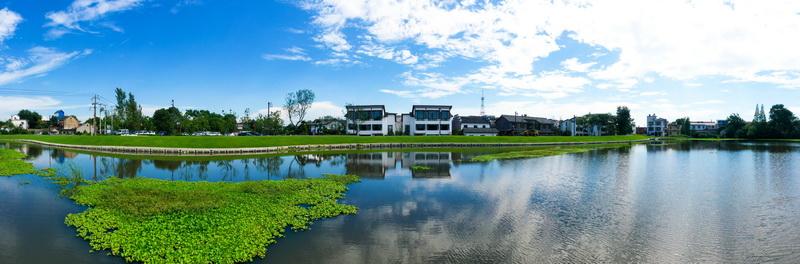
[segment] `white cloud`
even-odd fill
[[[62,11],[48,12],[45,16],[49,21],[45,26],[53,28],[46,33],[47,38],[57,38],[74,30],[90,32],[82,27],[81,23],[98,19],[110,13],[125,11],[138,6],[143,0],[75,0],[66,10]],[[120,31],[119,27],[114,26],[113,30]]]
[[[614,88],[627,91],[640,84],[654,81],[654,76],[684,81],[707,76],[719,76],[733,81],[770,83],[786,87],[800,87],[800,37],[795,37],[800,30],[800,2],[791,0],[757,1],[671,1],[649,0],[605,1],[528,0],[488,1],[378,1],[356,0],[319,0],[306,2],[301,6],[316,13],[312,22],[319,29],[315,40],[337,53],[362,54],[395,61],[394,50],[409,50],[417,59],[416,64],[425,64],[429,54],[441,55],[437,63],[456,57],[486,63],[467,74],[447,75],[444,79],[467,79],[462,85],[474,85],[469,76],[489,71],[508,79],[498,83],[514,83],[518,85],[499,88],[511,93],[525,93],[535,86],[534,79],[549,76],[537,70],[536,63],[554,52],[568,47],[559,46],[555,40],[563,36],[618,55],[618,60],[602,66],[590,63],[581,63],[577,57],[563,62],[566,74],[588,72],[588,77],[601,88]],[[553,87],[539,94],[571,94],[575,86]],[[381,47],[383,52],[370,52],[370,45]],[[424,71],[430,67],[413,68]],[[419,48],[407,49],[411,45]]]
[[[561,62],[562,67],[567,70],[575,72],[587,72],[592,66],[596,65],[596,62],[581,63],[578,58],[571,58]]]
[[[11,38],[14,34],[16,30],[18,24],[22,21],[22,17],[19,14],[12,11],[7,8],[2,8],[4,9],[0,9],[0,45],[7,39]]]
[[[29,57],[25,58],[4,58],[0,61],[5,63],[4,71],[0,71],[0,85],[4,85],[13,82],[21,80],[28,77],[42,75],[75,59],[86,55],[91,54],[91,50],[68,52],[61,52],[51,48],[43,47],[35,47],[28,50]]]
[[[32,110],[51,109],[58,107],[61,103],[60,101],[48,96],[35,96],[31,97],[17,96],[0,96],[0,102],[4,102],[0,106],[0,120],[7,120],[12,115],[16,114],[19,110],[26,109]],[[41,113],[44,117],[49,114]]]
[[[308,57],[303,49],[298,47],[291,47],[284,50],[288,53],[284,54],[262,54],[262,58],[266,60],[278,60],[299,61],[310,61],[312,58]]]

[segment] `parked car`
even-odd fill
[[[261,134],[256,132],[248,131],[243,131],[238,133],[238,136],[261,136]]]

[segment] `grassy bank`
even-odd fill
[[[31,135],[9,135],[7,136],[0,136],[0,140],[29,139],[52,143],[94,146],[125,146],[148,147],[185,148],[241,148],[304,145],[367,143],[547,143],[580,142],[624,141],[645,139],[648,137],[639,135],[617,136],[580,137],[558,136],[520,137],[478,137],[456,136],[380,136],[370,137],[348,136],[274,136],[252,137],[203,137],[185,136],[175,137],[167,136],[163,137],[151,136],[128,137],[116,136],[53,136]]]
[[[244,182],[240,183],[184,182],[141,178],[125,179],[112,178],[107,180],[78,187],[71,198],[90,208],[83,212],[66,216],[66,223],[76,228],[79,236],[89,241],[94,250],[107,250],[132,262],[155,263],[228,263],[250,261],[257,257],[265,257],[267,245],[274,244],[288,226],[295,230],[306,229],[313,220],[343,214],[354,214],[357,209],[353,206],[341,204],[336,201],[343,197],[347,184],[358,180],[356,176],[344,175],[329,175],[319,179]]]
[[[570,146],[558,146],[537,148],[528,150],[503,152],[499,153],[482,155],[472,158],[472,161],[484,162],[493,160],[512,159],[533,158],[566,154],[575,153],[587,152],[592,150],[613,148],[630,147],[630,144],[604,144],[600,145],[592,145]]]

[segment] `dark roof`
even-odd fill
[[[459,116],[461,124],[462,123],[470,123],[487,124],[491,122],[488,119],[488,118],[481,116]]]
[[[450,109],[453,107],[450,105],[414,105],[413,104],[412,109],[419,108],[435,108],[433,107],[440,108],[445,108]]]
[[[383,105],[347,105],[346,108],[380,108],[385,109],[385,106]]]
[[[464,133],[498,133],[499,131],[495,128],[471,128],[467,127],[469,128],[463,128],[462,131]]]
[[[539,117],[533,117],[521,115],[513,116],[515,115],[503,115],[499,118],[503,118],[513,123],[518,123],[537,122],[543,124],[554,124],[558,121],[550,119]]]

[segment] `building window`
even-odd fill
[[[449,130],[449,125],[445,124],[441,124],[443,125],[440,125],[440,130]]]
[[[473,125],[473,128],[478,128],[478,125]]]
[[[383,115],[381,111],[371,111],[371,116],[372,120],[376,120],[377,121],[381,120]]]
[[[463,128],[468,128],[468,125],[463,125]]]
[[[428,124],[427,126],[427,130],[439,130],[438,127],[438,125],[436,124]]]
[[[415,113],[415,118],[418,120],[425,120],[427,119],[426,112],[427,111],[417,110]]]
[[[440,115],[438,111],[429,111],[429,118],[432,120],[439,120],[439,117]]]
[[[382,125],[380,124],[373,124],[372,126],[372,130],[378,131],[382,130]]]
[[[440,116],[441,118],[441,120],[449,120],[451,116],[450,117],[450,112],[448,111],[442,111]]]
[[[357,129],[356,128],[356,125],[354,124],[348,124],[348,129],[353,130]]]
[[[425,129],[425,125],[423,124],[417,124],[416,126],[416,130],[419,131],[424,131]]]
[[[365,125],[361,124],[363,125],[359,125],[359,130],[369,130],[369,125]]]

